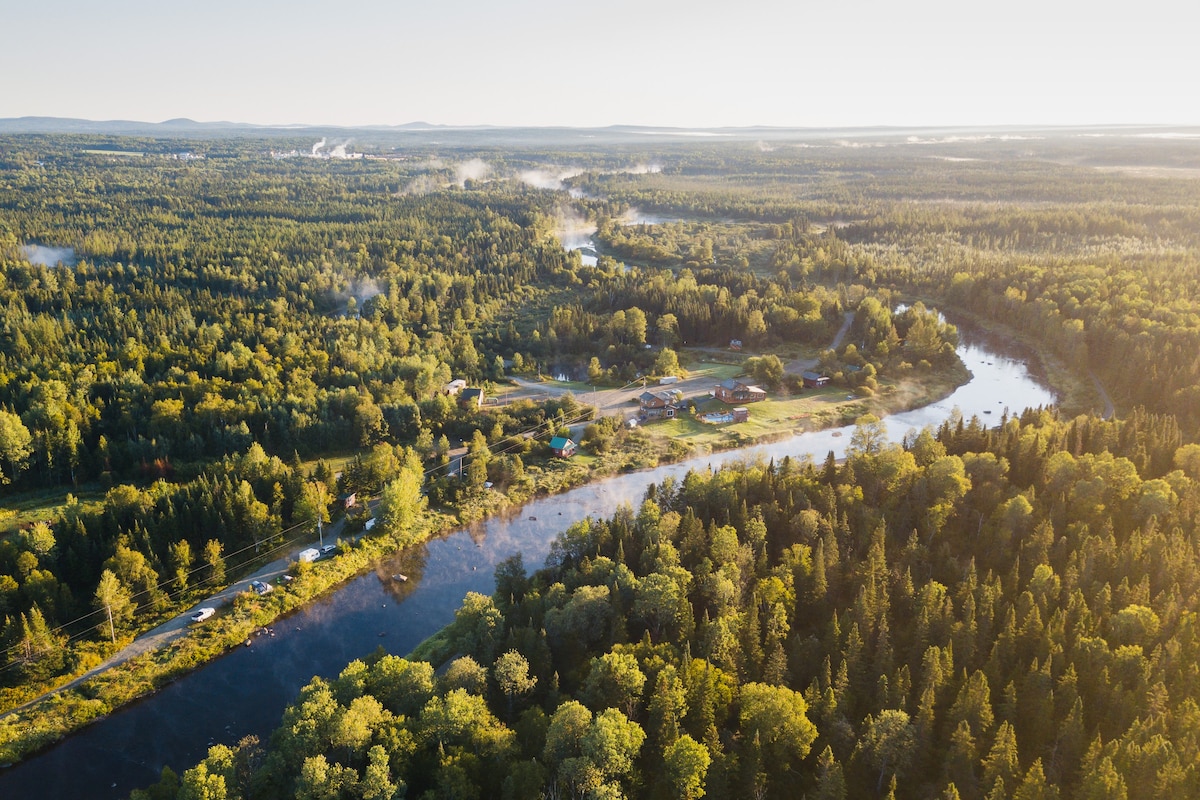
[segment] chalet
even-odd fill
[[[462,405],[475,408],[482,407],[485,394],[483,389],[479,388],[463,388],[458,395],[458,402]]]
[[[675,418],[682,404],[682,393],[678,390],[667,390],[663,391],[645,391],[639,397],[639,418],[646,419]]]
[[[563,458],[568,458],[575,454],[578,446],[571,439],[564,437],[554,437],[550,443],[550,447],[554,455]]]
[[[830,378],[817,372],[809,371],[804,371],[801,377],[805,388],[820,388],[825,386],[830,382]]]
[[[728,404],[762,401],[766,399],[766,391],[758,386],[744,383],[733,379],[729,379],[715,386],[713,394],[718,399]]]

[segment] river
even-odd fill
[[[598,247],[594,237],[596,226],[576,218],[563,220],[555,234],[560,241],[561,246],[567,251],[579,251],[582,263],[587,266],[595,266],[598,262]],[[640,225],[655,225],[685,221],[681,218],[667,217],[646,213],[631,207],[620,219],[620,223],[625,226]]]
[[[648,485],[688,472],[737,460],[808,456],[821,461],[829,451],[843,455],[852,427],[806,434],[767,445],[715,454],[604,480],[530,503],[507,517],[492,519],[389,558],[339,590],[276,624],[274,636],[262,636],[175,682],[154,695],[117,712],[33,758],[0,773],[0,798],[118,798],[156,781],[164,764],[180,772],[203,758],[212,743],[234,744],[248,733],[266,739],[300,688],[314,676],[336,676],[347,663],[380,647],[401,656],[449,622],[466,591],[491,593],[493,566],[520,551],[530,572],[542,564],[554,536],[568,525],[589,516],[609,516],[621,502],[638,506]],[[941,424],[957,407],[966,418],[976,414],[988,425],[998,424],[1003,412],[1054,403],[1054,394],[1025,366],[1026,355],[1005,342],[982,337],[961,324],[960,356],[975,377],[943,401],[885,419],[891,439],[898,441],[909,429]],[[410,576],[408,583],[393,579],[398,572]]]

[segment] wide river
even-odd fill
[[[494,565],[520,551],[529,570],[541,566],[554,536],[570,524],[590,516],[608,516],[623,502],[638,507],[648,485],[672,476],[737,460],[809,456],[819,461],[830,451],[842,455],[852,427],[806,434],[767,445],[715,454],[596,482],[569,492],[535,501],[507,517],[492,519],[396,555],[326,598],[276,623],[274,636],[263,636],[173,683],[161,691],[89,727],[30,760],[0,772],[0,799],[118,798],[156,781],[164,764],[179,772],[201,760],[212,743],[233,744],[249,733],[266,740],[287,705],[313,676],[336,676],[347,663],[380,648],[401,655],[451,621],[466,591],[492,593]],[[910,429],[938,425],[957,408],[966,418],[977,415],[988,425],[998,424],[1003,411],[1053,404],[1056,396],[1026,368],[1025,354],[1002,341],[983,339],[960,326],[963,342],[958,353],[975,377],[943,401],[886,419],[891,438],[897,441]],[[391,578],[397,572],[411,577],[405,584]]]

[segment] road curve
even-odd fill
[[[855,319],[855,311],[846,311],[843,321],[832,342],[827,349],[837,350],[841,345]],[[785,365],[785,372],[792,374],[799,374],[805,371],[810,370],[817,366],[818,358],[795,359]]]

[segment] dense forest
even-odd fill
[[[783,364],[801,357],[859,395],[954,364],[957,333],[933,308],[951,310],[1034,344],[1057,386],[1074,386],[1070,411],[1030,410],[994,429],[958,419],[899,448],[880,445],[879,420],[863,420],[846,464],[758,464],[657,488],[642,507],[566,531],[546,568],[529,575],[518,562],[499,570],[495,598],[469,597],[456,623],[422,652],[445,670],[381,652],[307,688],[272,741],[215,750],[204,764],[148,792],[154,796],[317,797],[492,796],[720,796],[1075,797],[1196,796],[1193,573],[1200,427],[1200,159],[1194,139],[1060,133],[1033,136],[808,138],[795,144],[740,141],[629,145],[373,143],[360,160],[304,158],[305,141],[139,139],[96,136],[0,137],[0,709],[10,709],[180,610],[337,510],[339,495],[393,493],[449,522],[564,486],[545,442],[592,415],[572,397],[467,407],[443,391],[453,378],[494,392],[510,378],[564,374],[608,386],[684,372],[693,354],[744,347],[744,374],[783,394],[801,389]],[[583,438],[589,455],[651,447],[617,417],[592,421]],[[558,231],[594,226],[595,260],[562,248]],[[1073,417],[1108,393],[1115,418]],[[55,512],[18,522],[17,510],[45,501]],[[821,352],[852,311],[844,345]],[[653,463],[652,453],[608,465],[612,470]]]
[[[880,420],[861,420],[846,461],[755,463],[652,487],[640,507],[574,525],[555,542],[545,568],[528,576],[519,556],[499,567],[494,596],[468,595],[451,626],[423,650],[433,664],[379,652],[305,688],[269,741],[214,747],[204,762],[141,793],[136,798],[629,797],[779,797],[1144,798],[1197,796],[1197,590],[1200,446],[1180,445],[1167,420],[1141,413],[1119,423],[1031,410],[992,429],[960,418],[910,437],[903,446],[882,444]]]
[[[1112,134],[1090,139],[1082,135],[834,142],[740,153],[706,153],[660,174],[589,176],[580,183],[588,192],[665,216],[690,220],[645,231],[601,224],[600,232],[622,253],[646,263],[684,264],[707,246],[766,274],[786,274],[796,283],[855,284],[914,292],[1018,330],[1081,373],[1094,372],[1122,409],[1140,406],[1176,416],[1189,431],[1200,427],[1200,211],[1200,184],[1194,172],[1199,159],[1194,141]],[[729,235],[730,222],[740,221],[741,239]]]
[[[464,161],[317,161],[274,158],[256,142],[193,143],[206,157],[179,158],[177,144],[139,140],[96,141],[87,137],[16,137],[0,142],[0,501],[45,491],[72,492],[54,515],[21,525],[0,505],[0,706],[8,708],[60,673],[78,673],[115,642],[164,617],[203,588],[212,589],[330,513],[337,495],[377,493],[393,476],[387,468],[414,453],[430,476],[426,489],[434,506],[454,511],[464,488],[535,489],[523,462],[549,454],[511,436],[533,433],[545,440],[590,413],[571,399],[465,408],[442,390],[455,377],[487,388],[511,374],[594,370],[616,385],[657,369],[679,370],[673,347],[724,343],[740,334],[754,344],[827,341],[847,302],[867,295],[792,283],[711,263],[689,275],[656,268],[626,270],[611,259],[592,267],[561,247],[553,232],[567,209],[562,195],[516,178],[481,182],[462,175]],[[449,479],[451,449],[470,442],[466,486]],[[367,464],[336,475],[319,457],[350,451]],[[612,423],[588,429],[597,450],[614,439]],[[590,159],[602,170],[621,162],[611,155]],[[472,498],[485,509],[503,500]],[[54,259],[30,255],[51,247]]]

